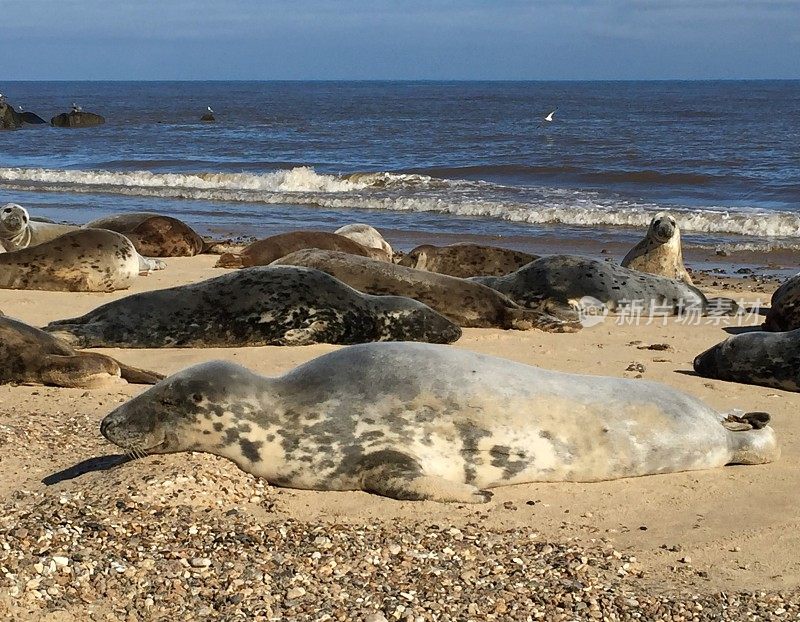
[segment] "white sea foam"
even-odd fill
[[[318,173],[308,166],[265,173],[156,173],[145,171],[64,170],[35,168],[0,168],[0,185],[11,189],[80,193],[105,193],[164,198],[273,204],[307,205],[333,209],[365,209],[413,212],[435,212],[461,216],[495,218],[516,222],[550,225],[625,227],[645,228],[654,214],[665,208],[655,204],[630,202],[603,197],[596,192],[558,188],[532,187],[522,188],[475,181],[440,179],[418,174],[376,173],[357,173],[339,176]],[[719,234],[738,234],[754,237],[800,238],[800,214],[780,211],[732,210],[709,207],[701,209],[671,209],[683,231]]]

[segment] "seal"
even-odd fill
[[[378,230],[369,225],[361,223],[357,223],[344,226],[336,230],[334,233],[348,238],[369,249],[374,249],[380,254],[379,258],[386,261],[393,261],[394,252],[390,244],[386,241]]]
[[[101,229],[78,229],[44,243],[12,252],[0,254],[0,288],[84,292],[107,292],[128,288],[140,273],[140,257],[130,241],[121,234]]]
[[[689,395],[649,381],[565,374],[455,348],[426,344],[394,343],[357,345],[318,357],[279,377],[265,378],[235,364],[219,361],[194,366],[173,375],[108,414],[101,423],[101,433],[113,443],[134,454],[204,451],[232,459],[240,468],[275,485],[316,490],[362,490],[397,499],[469,503],[488,500],[490,487],[537,482],[589,482],[719,467],[728,464],[762,464],[779,458],[780,450],[766,413],[752,413],[732,420]]]
[[[416,247],[398,261],[400,265],[462,278],[477,276],[504,276],[539,258],[538,256],[515,250],[497,247],[467,243],[461,243],[442,247],[425,244]]]
[[[771,306],[768,312],[763,326],[766,331],[787,331],[800,328],[800,273],[786,280],[773,294],[771,300]]]
[[[764,332],[752,332],[735,335],[716,345],[696,357],[693,364],[695,372],[705,377],[742,383],[758,385],[791,391],[800,392],[800,328],[791,331],[774,333]]]
[[[194,256],[204,251],[206,245],[203,239],[189,226],[176,218],[152,213],[131,213],[114,215],[94,220],[86,224],[85,227],[107,229],[121,233],[130,239],[136,249],[140,254],[151,257],[183,257]]]
[[[39,245],[53,240],[67,233],[80,230],[77,226],[56,224],[45,220],[31,218],[25,208],[17,204],[9,203],[0,210],[0,245],[4,247],[6,251],[15,251]],[[160,260],[147,258],[137,253],[140,266],[140,274],[146,274],[151,271],[164,269],[166,265]]]
[[[739,305],[733,300],[721,298],[708,298],[696,287],[683,282],[626,268],[610,262],[569,255],[554,255],[541,258],[508,275],[501,277],[474,277],[469,280],[484,284],[504,294],[523,307],[538,308],[546,302],[553,306],[564,306],[581,309],[588,301],[601,304],[611,311],[627,310],[638,313],[672,315],[693,312],[719,315],[739,312]]]
[[[163,375],[129,366],[102,354],[77,352],[64,342],[41,330],[9,317],[0,317],[0,384],[15,383],[30,383],[64,387],[97,388],[124,381],[137,384],[154,384],[164,377]]]
[[[178,347],[227,347],[273,345],[304,345],[314,343],[350,344],[378,340],[417,340],[449,343],[461,337],[460,328],[422,303],[402,297],[364,295],[321,271],[291,266],[270,266],[249,268],[194,284],[135,294],[106,304],[81,317],[53,322],[44,329],[79,347],[119,347],[142,348]]]
[[[267,265],[278,259],[296,251],[311,248],[344,252],[361,256],[372,256],[377,253],[346,237],[332,233],[315,231],[293,231],[269,237],[255,242],[246,247],[240,254],[226,253],[221,255],[215,267],[232,268],[259,266]]]
[[[682,281],[691,285],[692,280],[684,265],[680,231],[674,218],[666,212],[660,212],[652,218],[645,238],[626,254],[621,265],[628,268],[673,279]]]
[[[418,270],[386,262],[340,252],[308,249],[291,253],[270,265],[293,265],[317,269],[327,273],[359,291],[376,295],[397,295],[412,298],[427,305],[460,326],[469,327],[516,329],[524,330],[534,328],[551,332],[574,332],[581,329],[576,312],[571,312],[568,318],[559,318],[536,310],[524,309],[500,293],[486,286],[446,275]]]

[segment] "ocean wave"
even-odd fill
[[[530,224],[593,227],[646,227],[655,213],[664,210],[660,205],[605,198],[596,192],[558,188],[505,186],[488,182],[444,179],[418,173],[369,172],[344,175],[319,174],[308,166],[262,173],[157,173],[149,171],[124,171],[0,168],[0,185],[10,189],[49,192],[94,193],[238,203],[303,205],[334,209],[359,209],[441,213],[467,217],[494,218]],[[684,232],[791,238],[800,238],[800,214],[782,211],[731,210],[710,207],[701,209],[670,208]]]

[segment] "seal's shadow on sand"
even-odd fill
[[[53,485],[67,480],[74,479],[86,473],[97,471],[103,471],[108,470],[133,460],[131,457],[121,454],[116,454],[90,458],[44,478],[41,482],[47,486]]]

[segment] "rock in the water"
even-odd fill
[[[105,118],[98,114],[88,112],[76,111],[72,111],[68,113],[62,113],[56,116],[51,119],[51,125],[55,127],[75,128],[84,127],[91,127],[101,125],[105,123]]]

